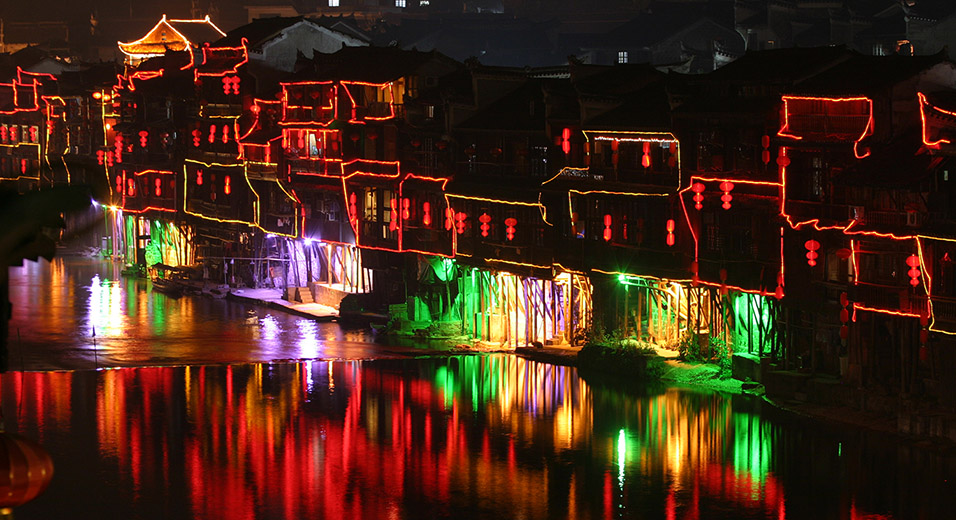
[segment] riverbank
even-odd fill
[[[847,388],[838,379],[785,372],[771,371],[760,378],[769,388],[758,382],[744,381],[730,377],[730,371],[709,363],[697,363],[679,360],[677,351],[654,348],[646,354],[649,370],[641,369],[641,373],[648,372],[649,378],[669,385],[713,390],[726,393],[748,395],[761,399],[777,409],[803,418],[878,432],[921,443],[939,444],[956,447],[956,414],[907,404],[900,401],[872,396],[863,399],[862,390]],[[417,355],[438,355],[511,352],[525,358],[557,365],[579,367],[579,354],[583,348],[567,346],[523,347],[508,349],[461,345],[444,348],[431,345],[427,350],[416,350]],[[283,299],[281,291],[266,289],[238,289],[229,294],[230,298],[266,306],[318,321],[333,321],[336,317],[336,310],[327,306],[289,302]],[[795,380],[799,380],[799,391],[784,391]],[[634,373],[625,371],[616,377],[632,379]],[[588,366],[586,370],[605,372],[600,366]],[[846,401],[859,401],[859,406],[847,406]],[[611,362],[610,366],[624,369],[625,365]]]
[[[640,373],[646,374],[645,380],[676,386],[714,390],[720,392],[753,396],[783,412],[803,419],[828,423],[833,425],[877,432],[922,445],[931,445],[946,449],[956,449],[956,414],[923,406],[906,406],[903,402],[891,403],[882,402],[878,410],[856,408],[840,404],[834,400],[828,403],[812,402],[807,395],[798,395],[801,399],[768,395],[763,384],[731,378],[729,372],[714,364],[689,362],[678,359],[678,352],[654,347],[653,352],[647,352]],[[616,359],[602,367],[592,362],[583,367],[577,362],[581,347],[516,348],[516,354],[530,359],[608,374],[621,380],[621,370],[628,365]],[[832,392],[839,393],[840,383],[821,376],[821,385],[828,385]]]

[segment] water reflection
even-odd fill
[[[438,359],[290,363],[43,373],[11,373],[0,376],[7,429],[39,440],[54,456],[57,473],[47,493],[17,512],[18,518],[102,517],[137,518],[627,518],[943,518],[956,506],[951,482],[944,481],[956,468],[953,458],[912,448],[886,446],[865,437],[808,430],[768,419],[751,399],[675,389],[631,392],[589,385],[572,370],[508,356],[467,356]]]
[[[83,258],[65,257],[49,262],[25,262],[25,266],[10,269],[10,298],[13,303],[13,318],[11,322],[11,368],[34,370],[202,363],[208,364],[316,358],[365,359],[382,355],[381,349],[372,344],[372,336],[362,331],[346,331],[333,323],[322,323],[265,308],[234,301],[195,297],[173,298],[153,290],[149,281],[121,276],[119,264]],[[396,352],[415,350],[410,347],[390,349]]]

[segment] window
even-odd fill
[[[395,0],[395,6],[401,8],[405,8],[406,6],[406,0]]]
[[[628,63],[628,52],[626,51],[620,51],[618,52],[617,63],[620,64],[624,64]]]
[[[339,7],[340,3],[340,0],[328,0],[328,6],[331,7]]]

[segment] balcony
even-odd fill
[[[927,299],[925,295],[916,293],[910,286],[892,286],[861,283],[850,287],[849,298],[865,307],[914,314],[919,314],[925,312]]]

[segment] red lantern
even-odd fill
[[[675,229],[675,221],[672,219],[668,219],[666,223],[666,228],[667,232],[666,243],[669,246],[673,246],[675,242],[675,237],[673,233]]]
[[[403,198],[402,203],[402,220],[410,220],[410,200],[407,198]]]
[[[816,259],[820,256],[816,252],[820,247],[820,243],[812,239],[805,242],[805,246],[808,251],[806,257],[808,260],[808,265],[812,267],[817,264]]]
[[[910,278],[910,285],[915,287],[920,284],[919,280],[921,273],[919,268],[920,262],[918,255],[911,255],[906,259],[906,263],[910,268],[907,273]]]
[[[646,168],[650,167],[651,163],[650,152],[650,142],[644,141],[643,146],[642,167]]]
[[[610,214],[605,214],[603,219],[604,225],[603,237],[605,241],[610,241],[612,237],[612,232],[611,228],[612,222],[612,218]]]
[[[781,300],[784,295],[784,274],[782,271],[777,274],[777,284],[774,295],[776,299]]]
[[[228,125],[223,125],[222,128],[222,143],[227,143],[229,138],[229,129]]]
[[[724,192],[721,197],[722,205],[723,209],[728,210],[731,208],[731,202],[733,198],[730,194],[734,187],[733,182],[725,181],[721,182],[719,186],[720,190]]]
[[[197,170],[196,180],[196,184],[200,187],[203,183],[203,171],[201,170]]]
[[[451,231],[454,226],[454,221],[455,213],[452,208],[446,208],[445,229]]]
[[[690,269],[692,273],[692,286],[696,287],[699,283],[698,268],[698,263],[699,262],[695,261],[691,263]]]
[[[114,162],[113,159],[113,152],[111,151],[106,151],[105,156],[106,164],[108,167],[112,167]],[[23,172],[25,173],[26,160],[25,159],[21,161],[23,167]]]
[[[691,185],[691,190],[696,194],[692,197],[695,203],[695,209],[700,210],[702,209],[702,205],[703,197],[702,193],[705,189],[704,184],[697,182]]]
[[[162,182],[160,178],[156,178],[154,182],[155,189],[154,192],[156,197],[161,197],[162,191]]]
[[[350,219],[353,225],[357,225],[358,220],[357,203],[357,197],[354,191],[349,195],[349,213]]]
[[[514,218],[510,217],[504,220],[506,227],[506,236],[509,241],[513,240],[515,233],[515,228],[518,221]]]
[[[105,152],[102,150],[98,150],[96,151],[97,161],[98,165],[103,165],[104,163]]]
[[[211,144],[215,142],[216,135],[215,137],[217,127],[214,124],[209,126],[208,142]]]
[[[852,253],[850,249],[846,248],[841,248],[836,251],[836,256],[842,260],[846,260],[850,257]]]
[[[228,174],[224,178],[224,194],[229,195],[231,194],[231,178]]]
[[[430,227],[431,223],[430,204],[429,202],[424,202],[422,208],[422,222],[425,227]]]
[[[465,224],[467,217],[466,213],[459,212],[455,214],[456,225],[456,229],[458,234],[463,234],[465,228]]]
[[[389,231],[397,231],[398,220],[397,201],[395,198],[391,198],[389,203],[390,207],[390,214]]]
[[[118,193],[122,193],[123,189],[123,180],[121,176],[117,174],[116,181],[116,192]]]
[[[114,139],[115,158],[117,163],[122,163],[123,143],[123,138],[122,134],[117,134]]]
[[[0,431],[0,487],[4,492],[0,494],[0,508],[7,509],[20,506],[32,500],[45,491],[53,475],[54,468],[52,460],[48,453],[37,443],[21,436]]]
[[[561,141],[561,147],[564,154],[569,154],[571,150],[570,140],[571,132],[570,128],[564,128],[562,132]]]
[[[139,131],[138,134],[140,139],[139,141],[141,148],[145,148],[147,147],[148,139],[148,131],[142,130],[144,131]]]
[[[201,135],[201,131],[198,129],[194,129],[191,134],[193,138],[193,146],[195,147],[199,147],[200,145]]]
[[[491,217],[487,213],[483,213],[479,218],[481,234],[482,237],[487,237],[489,233]]]
[[[135,196],[135,183],[133,179],[127,179],[127,195],[131,197]]]

